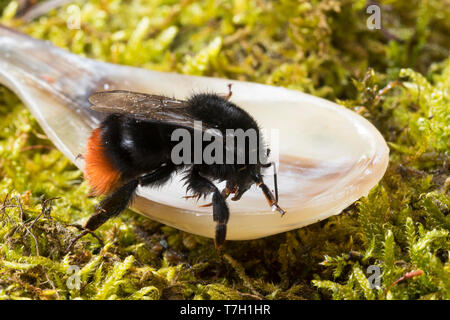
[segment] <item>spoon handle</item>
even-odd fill
[[[104,76],[100,63],[70,53],[65,50],[55,47],[48,42],[34,39],[22,33],[0,25],[0,82],[17,94],[38,121],[46,133],[63,153],[81,168],[83,163],[76,163],[76,156],[84,151],[84,143],[91,129],[98,125],[103,115],[89,109],[88,97],[93,91],[103,90],[102,80]]]
[[[99,116],[89,109],[88,96],[101,87],[102,72],[100,68],[96,68],[96,62],[70,53],[62,49],[53,46],[48,42],[38,40],[4,26],[0,25],[0,81],[21,97],[26,89],[30,87],[56,99],[60,99],[61,103],[69,105],[78,113],[88,113],[87,120],[93,120]]]

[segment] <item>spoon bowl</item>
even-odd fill
[[[280,206],[288,212],[282,218],[278,212],[272,212],[260,190],[255,187],[251,189],[238,202],[228,201],[230,212],[227,240],[243,240],[259,238],[305,226],[339,213],[352,203],[369,192],[383,176],[387,167],[389,151],[384,139],[374,126],[361,116],[335,103],[293,90],[253,83],[224,79],[192,76],[160,72],[100,62],[78,56],[44,42],[4,27],[0,25],[0,82],[15,92],[30,110],[54,144],[82,171],[85,163],[77,155],[84,154],[87,140],[92,130],[97,127],[105,115],[90,109],[88,98],[93,92],[119,89],[170,96],[182,100],[195,93],[205,92],[226,93],[228,83],[233,85],[232,101],[250,113],[267,133],[272,151],[279,155],[278,178]],[[184,200],[185,190],[179,176],[174,176],[172,181],[159,189],[139,188],[131,209],[160,222],[191,233],[213,238],[215,227],[211,208],[202,208],[192,199]],[[271,185],[271,179],[265,178],[266,183]]]

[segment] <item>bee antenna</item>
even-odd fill
[[[278,192],[277,171],[276,164],[277,163],[273,162],[272,163],[274,170],[274,180],[275,196],[276,201],[278,204]]]

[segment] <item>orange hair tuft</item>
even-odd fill
[[[97,128],[92,133],[88,141],[87,147],[87,151],[84,157],[85,161],[85,177],[88,183],[97,195],[103,194],[107,194],[115,188],[120,179],[120,172],[115,168],[113,166],[105,154],[104,148],[101,139],[101,129]]]

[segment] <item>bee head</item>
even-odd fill
[[[236,178],[232,184],[228,188],[233,191],[234,195],[231,200],[235,201],[240,200],[244,193],[249,190],[251,186],[255,184],[255,176],[257,175],[256,166],[247,165],[238,169]]]

